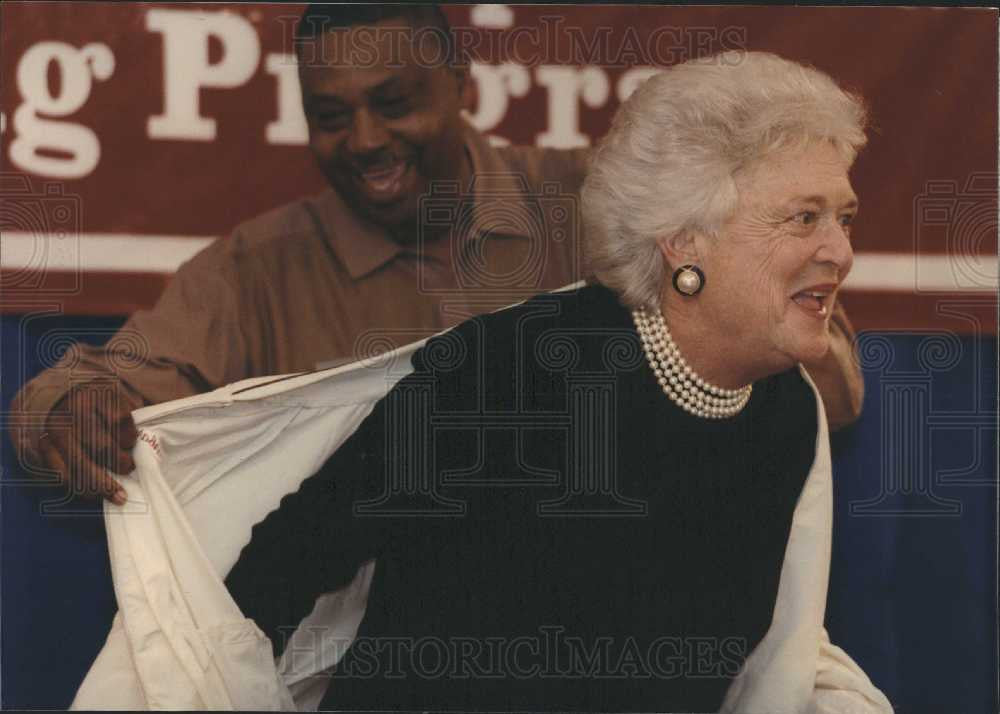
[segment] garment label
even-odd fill
[[[163,458],[162,447],[156,435],[145,431],[140,431],[138,436],[139,440],[149,444],[152,447],[158,458]]]

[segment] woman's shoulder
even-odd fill
[[[638,353],[637,342],[623,347],[617,343],[637,340],[629,313],[618,302],[615,294],[598,284],[538,295],[517,305],[470,319],[431,339],[413,355],[414,379],[430,379],[438,397],[464,403],[482,403],[499,410],[562,391],[566,375],[577,372],[592,372],[619,352]]]
[[[615,293],[599,284],[589,284],[565,290],[540,294],[520,304],[479,318],[487,341],[500,350],[510,338],[522,345],[536,344],[541,340],[545,345],[554,340],[562,342],[570,341],[585,350],[585,343],[626,330],[630,333],[634,330],[630,314],[619,302]]]
[[[525,325],[528,320],[540,327],[602,326],[621,322],[628,317],[628,313],[611,290],[598,283],[581,283],[554,291],[542,293],[520,303],[473,319],[489,329],[503,330]]]
[[[448,331],[430,339],[421,352],[439,350],[446,345],[451,345],[451,349],[461,348],[463,354],[486,352],[495,357],[510,351],[511,346],[529,344],[552,330],[567,333],[574,331],[612,329],[632,325],[629,313],[618,301],[616,295],[602,285],[582,283],[556,291],[541,293],[518,304],[468,319]]]

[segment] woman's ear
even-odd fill
[[[657,244],[664,259],[671,268],[676,268],[682,265],[691,264],[697,265],[699,261],[699,253],[695,234],[689,231],[684,230],[657,240]]]

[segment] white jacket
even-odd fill
[[[114,586],[119,606],[109,637],[77,693],[72,709],[316,709],[331,680],[323,674],[338,661],[361,621],[375,562],[364,563],[349,587],[320,597],[313,612],[300,624],[279,663],[272,660],[270,644],[252,621],[244,618],[222,582],[250,538],[251,527],[278,506],[279,500],[317,470],[358,426],[393,385],[412,370],[409,357],[423,341],[374,359],[320,372],[285,377],[249,379],[200,395],[138,410],[133,415],[141,436],[133,452],[137,468],[132,477],[121,479],[129,498],[125,506],[104,505]],[[831,644],[823,626],[831,550],[832,492],[828,431],[822,403],[817,394],[818,432],[815,460],[795,509],[771,627],[745,663],[726,697],[722,712],[773,714],[808,712],[859,714],[893,711],[887,699],[841,649]]]

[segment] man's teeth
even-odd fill
[[[403,174],[407,166],[406,162],[401,161],[390,166],[366,171],[361,174],[361,177],[370,185],[377,190],[382,191],[389,189]]]

